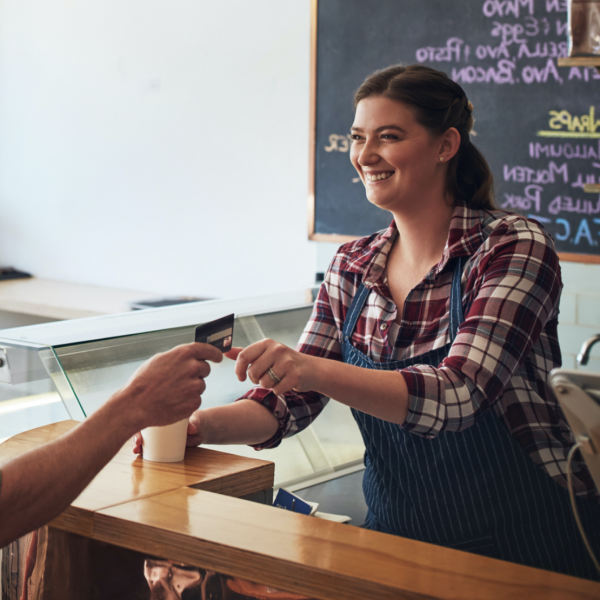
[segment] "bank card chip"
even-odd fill
[[[234,313],[227,316],[196,327],[195,332],[195,342],[207,343],[217,348],[223,352],[231,351],[234,325]]]

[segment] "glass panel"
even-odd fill
[[[193,341],[194,327],[185,327],[159,332],[154,332],[66,346],[55,347],[54,352],[69,381],[70,387],[76,396],[84,414],[88,417],[99,408],[114,392],[123,387],[141,364],[157,353],[168,350],[178,345]]]
[[[39,356],[42,363],[55,386],[71,419],[82,421],[87,416],[79,400],[76,395],[68,378],[53,348],[39,350]]]
[[[365,446],[358,426],[352,415],[350,408],[338,402],[330,401],[321,414],[312,425],[315,432],[329,461],[336,470],[355,464],[362,463],[364,456]]]
[[[70,388],[59,389],[65,398],[74,393],[83,413],[88,416],[100,407],[110,395],[123,386],[142,363],[156,353],[168,350],[178,345],[193,341],[195,325],[161,331],[55,347],[53,350],[70,384]],[[263,333],[294,348],[310,315],[311,306],[254,317],[243,317],[236,319],[234,329],[234,345],[244,347],[264,337]],[[207,390],[203,396],[203,407],[217,406],[229,403],[238,398],[252,387],[251,382],[239,382],[234,374],[235,363],[226,358],[221,364],[211,364],[211,373],[207,381]],[[47,364],[51,373],[56,374],[56,365]],[[46,352],[44,356],[48,364],[52,357]]]
[[[13,346],[3,343],[6,340],[0,340],[0,355],[2,362],[0,369],[0,441],[25,431],[70,418],[78,418],[76,414],[71,417],[62,402],[55,383],[61,381],[60,377],[51,378],[41,359],[41,352],[51,352],[51,349],[35,346]],[[67,382],[62,374],[62,383]]]

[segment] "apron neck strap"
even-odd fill
[[[362,282],[360,286],[355,294],[345,319],[342,333],[344,337],[350,338],[355,328],[357,322],[370,291]]]
[[[450,305],[450,339],[453,342],[457,335],[458,329],[464,320],[464,315],[462,303],[462,295],[461,282],[462,274],[466,261],[465,257],[457,257],[451,286]]]

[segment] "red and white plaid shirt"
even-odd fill
[[[450,231],[442,259],[407,296],[400,325],[395,322],[397,311],[387,284],[386,259],[399,231],[393,222],[388,229],[341,246],[326,275],[310,318],[296,349],[302,353],[333,360],[342,360],[340,338],[344,321],[353,298],[362,282],[371,290],[352,337],[353,346],[376,362],[409,359],[449,343],[449,301],[454,257],[468,257],[461,281],[465,316],[449,354],[439,366],[416,365],[401,370],[408,388],[408,416],[402,428],[430,439],[442,432],[457,432],[472,426],[490,409],[496,413],[518,444],[559,484],[566,487],[566,455],[575,440],[547,380],[550,370],[562,364],[557,335],[558,313],[561,288],[560,268],[553,241],[537,222],[501,211],[473,210],[458,205],[453,212]],[[261,402],[279,419],[279,430],[273,438],[255,448],[270,448],[308,426],[321,412],[329,398],[315,392],[285,394],[285,401],[260,386],[243,396]],[[582,497],[599,498],[585,463],[574,464],[576,492]]]

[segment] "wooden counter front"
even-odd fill
[[[600,599],[600,584],[416,541],[325,521],[258,504],[191,489],[183,489],[99,511],[95,516],[94,539],[130,549],[163,556],[182,562],[317,598],[347,600],[417,598],[504,600]]]

